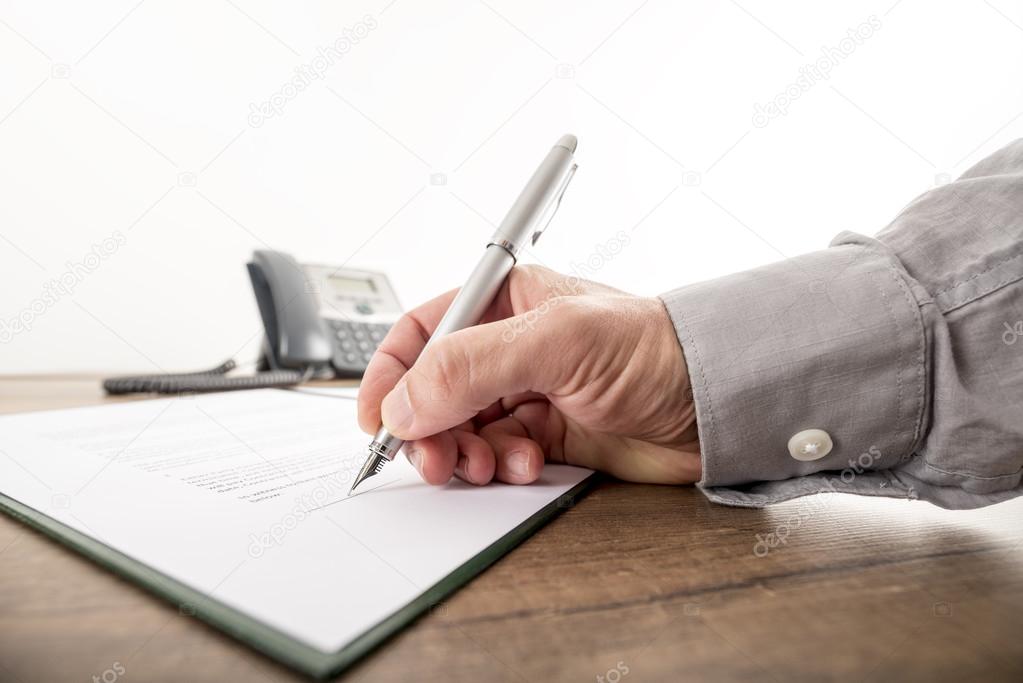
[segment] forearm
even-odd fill
[[[974,507],[1017,495],[1023,463],[1023,354],[1020,347],[1003,341],[1003,333],[1023,317],[1023,143],[1017,142],[975,166],[957,181],[921,196],[874,239],[843,232],[829,249],[666,293],[662,298],[672,318],[691,374],[703,459],[702,487],[715,501],[739,505],[760,505],[820,491],[844,491],[868,495],[923,498],[947,507]],[[824,430],[830,437],[830,444],[810,429]]]

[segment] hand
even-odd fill
[[[394,435],[406,440],[404,451],[427,483],[443,484],[453,475],[478,486],[496,480],[523,485],[539,478],[545,460],[602,470],[627,481],[662,483],[690,483],[700,478],[699,446],[686,364],[671,321],[659,299],[635,297],[599,284],[533,266],[515,267],[480,325],[439,338],[421,356],[424,346],[457,292],[451,291],[404,315],[393,327],[370,362],[359,392],[358,409],[360,428],[373,435],[382,423]]]

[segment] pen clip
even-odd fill
[[[560,206],[564,194],[578,167],[578,164],[573,163],[561,183],[554,197],[545,211],[546,216],[546,220],[542,221],[542,227],[532,233],[531,245],[535,245],[542,234],[550,224]]]

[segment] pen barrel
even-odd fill
[[[425,346],[423,352],[436,340],[446,335],[475,325],[482,317],[495,298],[515,263],[515,258],[504,248],[493,243],[487,248],[463,287],[459,291]],[[403,444],[403,440],[389,433],[386,428],[381,427],[375,436],[369,447],[371,457],[377,455],[389,460],[393,459]]]
[[[504,248],[493,243],[487,248],[466,282],[457,294],[429,340],[424,350],[437,339],[462,329],[476,325],[492,303],[515,263],[515,258]]]
[[[554,146],[530,179],[494,235],[490,243],[465,284],[458,292],[422,351],[424,352],[439,339],[449,334],[476,325],[490,307],[515,264],[517,255],[527,241],[533,243],[546,226],[539,227],[543,218],[552,216],[560,201],[560,197],[575,171],[573,156],[578,142],[573,135],[564,135]],[[370,459],[366,465],[375,467],[383,462],[394,458],[404,442],[381,426],[370,445]]]
[[[492,242],[506,247],[515,257],[524,246],[533,242],[534,232],[541,223],[543,218],[551,215],[550,209],[556,205],[558,199],[573,171],[575,139],[573,136],[564,136],[569,143],[559,141],[548,154],[526,184],[492,237]]]

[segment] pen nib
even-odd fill
[[[386,458],[375,452],[371,452],[355,479],[349,491],[348,495],[352,494],[357,486],[366,479],[379,473],[385,463],[388,462]]]

